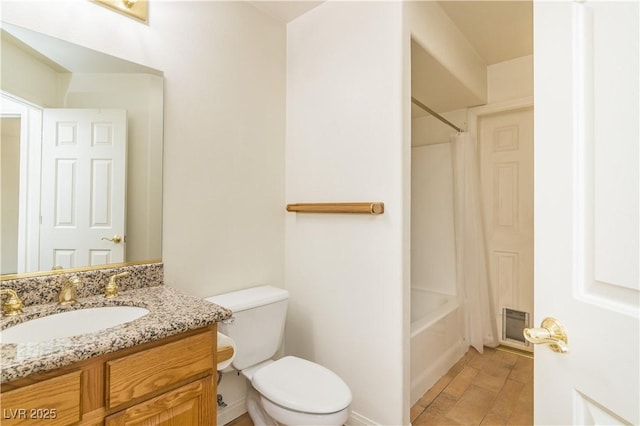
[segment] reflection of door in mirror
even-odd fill
[[[42,170],[42,185],[39,260],[40,269],[49,269],[56,265],[65,268],[89,265],[94,266],[124,261],[125,243],[119,238],[124,238],[125,224],[126,164],[126,111],[115,109],[45,109],[43,117]]]
[[[2,117],[2,205],[2,230],[1,273],[6,274],[50,270],[54,265],[66,268],[99,265],[125,261],[124,239],[125,229],[127,111],[119,109],[42,109],[9,94],[3,92],[0,113]]]

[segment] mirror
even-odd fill
[[[0,22],[1,41],[2,145],[0,160],[2,164],[2,212],[1,275],[50,271],[56,264],[65,268],[78,268],[124,262],[156,261],[161,258],[162,206],[163,96],[163,75],[161,71],[137,64],[4,22]],[[52,194],[70,200],[75,200],[79,194],[70,194],[59,182],[61,173],[45,177],[49,156],[47,149],[47,113],[66,110],[124,111],[126,148],[122,162],[124,173],[116,173],[117,167],[102,167],[104,177],[125,175],[122,185],[123,223],[120,244],[124,249],[122,259],[104,255],[115,241],[101,241],[107,248],[103,250],[93,250],[93,257],[74,255],[80,250],[65,237],[52,242],[41,224],[47,222],[45,203]],[[69,181],[77,180],[78,187],[91,186],[70,168]],[[41,247],[65,247],[47,258]],[[110,204],[118,191],[110,189],[103,199]],[[102,236],[117,241],[112,232]],[[58,121],[53,132],[62,133]],[[110,137],[111,131],[96,130]],[[59,214],[59,202],[54,209]],[[105,232],[104,224],[97,224]]]

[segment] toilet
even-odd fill
[[[271,359],[280,347],[284,331],[289,293],[285,290],[272,286],[261,286],[209,297],[204,299],[234,311],[232,320],[219,324],[219,331],[234,340],[236,347],[236,353],[230,368],[241,372],[251,383],[247,398],[247,409],[255,426],[272,426],[281,425],[292,426],[315,425],[338,426],[344,424],[348,418],[352,397],[350,389],[342,379],[330,370],[316,363],[293,356],[287,356],[277,360]]]

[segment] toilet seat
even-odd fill
[[[277,405],[292,410],[304,413],[317,414],[328,414],[338,412],[348,407],[352,400],[351,390],[342,379],[330,370],[320,365],[297,357],[287,356],[264,367],[255,372],[251,380],[254,387],[261,395]]]

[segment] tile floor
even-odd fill
[[[413,426],[442,425],[533,425],[533,359],[510,352],[485,347],[483,355],[471,348],[464,357],[449,370],[411,409],[411,421]]]
[[[484,353],[480,354],[472,347],[464,357],[449,370],[411,409],[411,421],[413,426],[478,425],[533,425],[533,360],[529,357],[497,349],[485,348]],[[226,425],[229,426],[254,426],[247,413]]]

